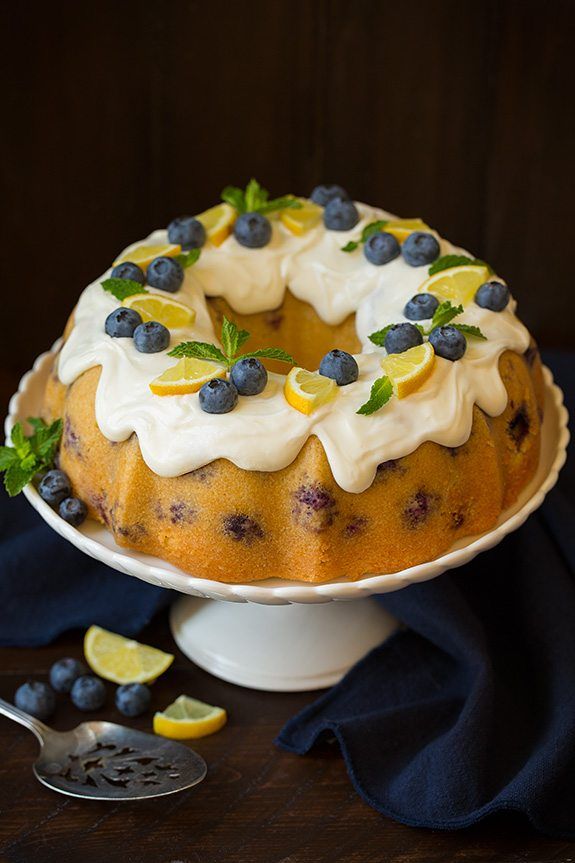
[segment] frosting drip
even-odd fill
[[[358,204],[362,221],[350,232],[326,231],[321,223],[302,237],[295,237],[277,220],[273,221],[273,239],[264,249],[252,250],[240,246],[232,235],[218,248],[206,244],[197,264],[186,270],[185,282],[176,297],[197,311],[193,328],[172,331],[171,347],[183,340],[217,341],[204,296],[223,296],[239,314],[273,310],[281,304],[287,286],[300,299],[309,303],[326,323],[335,325],[355,311],[357,332],[364,352],[356,357],[361,372],[358,382],[338,389],[337,399],[306,417],[288,405],[283,394],[284,376],[270,373],[266,389],[260,396],[241,398],[235,411],[222,415],[204,414],[195,395],[160,397],[151,393],[148,383],[176,362],[165,353],[143,354],[136,350],[131,339],[112,339],[104,333],[104,320],[119,302],[100,287],[110,270],[84,290],[76,307],[73,328],[61,352],[58,367],[59,379],[67,386],[90,367],[102,366],[96,397],[96,419],[102,433],[112,441],[123,441],[136,432],[145,463],[160,476],[177,476],[222,457],[247,470],[274,471],[291,464],[310,435],[316,435],[323,445],[335,480],[346,491],[358,493],[370,486],[379,463],[407,455],[428,439],[449,447],[459,446],[469,438],[474,403],[492,417],[503,412],[508,398],[498,370],[498,358],[507,348],[521,353],[529,347],[529,333],[515,315],[514,300],[503,313],[492,313],[472,303],[457,321],[480,326],[488,341],[469,340],[465,356],[455,363],[438,357],[432,374],[421,389],[402,400],[393,398],[382,410],[368,417],[355,414],[359,406],[367,400],[373,380],[381,376],[380,358],[386,353],[369,342],[368,335],[387,324],[403,321],[403,307],[427,277],[427,267],[409,267],[401,257],[379,268],[367,262],[361,251],[345,255],[340,248],[359,234],[363,226],[373,220],[392,217],[381,210]],[[146,242],[165,243],[166,231],[155,231]],[[441,254],[461,251],[441,239]]]

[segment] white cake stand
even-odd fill
[[[431,579],[445,571],[466,564],[479,553],[495,546],[509,533],[518,528],[543,501],[546,494],[554,486],[565,459],[568,440],[567,415],[561,390],[554,384],[550,370],[544,369],[546,399],[542,438],[542,452],[537,474],[512,508],[503,513],[496,527],[483,535],[463,539],[437,559],[396,573],[372,575],[353,582],[344,579],[316,586],[276,579],[246,584],[226,584],[189,575],[162,560],[119,547],[108,530],[90,519],[78,530],[63,521],[39,496],[32,483],[24,489],[25,496],[50,526],[79,549],[115,569],[151,583],[187,594],[173,606],[171,618],[172,631],[179,648],[198,665],[226,681],[258,689],[284,691],[309,690],[334,685],[358,659],[389,636],[399,625],[379,606],[367,597],[396,590],[411,584]],[[5,426],[7,439],[14,422],[39,414],[45,384],[58,342],[51,351],[38,357],[32,370],[23,377],[17,393],[12,397]]]

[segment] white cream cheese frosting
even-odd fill
[[[159,397],[151,392],[148,384],[176,361],[164,353],[139,354],[130,338],[111,338],[104,332],[104,321],[119,302],[100,286],[109,270],[83,291],[75,311],[73,328],[59,356],[58,375],[66,386],[91,367],[102,366],[95,406],[97,423],[104,437],[119,442],[137,434],[144,461],[153,472],[165,477],[181,475],[222,457],[247,470],[275,471],[292,463],[310,435],[316,435],[323,445],[336,483],[347,492],[360,493],[370,486],[379,463],[407,455],[428,440],[453,448],[469,438],[474,403],[492,417],[501,414],[507,403],[507,394],[498,370],[498,358],[507,349],[522,353],[529,347],[530,335],[515,315],[515,300],[500,314],[470,304],[458,321],[480,327],[488,340],[470,339],[463,359],[453,362],[437,357],[432,374],[420,389],[402,400],[393,397],[384,408],[367,417],[355,412],[368,398],[372,384],[382,373],[379,361],[386,352],[370,343],[368,335],[390,323],[404,322],[403,308],[427,277],[427,267],[410,267],[401,256],[383,266],[370,265],[360,250],[346,255],[340,248],[359,235],[363,226],[374,220],[393,217],[381,210],[357,203],[362,221],[350,232],[327,231],[321,223],[302,237],[293,236],[279,220],[273,220],[273,240],[263,249],[242,248],[231,234],[219,248],[206,243],[197,264],[185,270],[185,281],[176,298],[196,309],[194,326],[172,332],[170,348],[187,339],[218,343],[204,297],[222,295],[239,314],[272,310],[281,304],[287,285],[296,297],[309,303],[326,323],[335,325],[356,311],[356,328],[364,352],[356,356],[360,371],[358,382],[339,388],[336,399],[307,417],[290,406],[283,395],[284,376],[270,373],[267,387],[260,396],[240,397],[238,406],[228,414],[214,415],[201,411],[197,394]],[[166,243],[166,231],[155,231],[142,243]],[[462,251],[441,239],[441,254]]]

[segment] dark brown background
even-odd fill
[[[244,184],[253,173],[274,193],[307,193],[317,181],[342,182],[354,195],[407,216],[421,215],[447,236],[490,261],[509,281],[520,302],[521,313],[545,347],[571,344],[573,199],[575,5],[572,0],[437,0],[388,3],[380,0],[262,0],[215,2],[131,0],[96,2],[3,2],[2,6],[3,128],[0,150],[2,185],[1,232],[2,337],[0,341],[0,367],[5,387],[58,335],[81,288],[105,268],[122,247],[183,212],[197,212],[216,201],[225,183]]]

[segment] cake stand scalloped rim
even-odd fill
[[[508,534],[521,526],[532,512],[539,507],[556,482],[558,474],[566,459],[566,449],[569,441],[568,414],[563,402],[563,393],[554,382],[550,369],[543,367],[547,398],[556,413],[556,445],[552,462],[547,473],[532,494],[519,509],[507,517],[503,515],[494,529],[433,560],[395,573],[371,575],[353,582],[343,580],[317,584],[273,581],[232,584],[195,577],[153,557],[116,546],[111,548],[89,535],[91,520],[79,530],[66,523],[42,500],[32,483],[23,490],[28,500],[46,522],[64,538],[84,552],[113,568],[151,583],[193,596],[236,602],[247,602],[266,605],[286,605],[296,603],[318,603],[353,600],[400,589],[414,583],[432,579],[445,571],[465,564],[481,552],[492,548]],[[49,351],[40,355],[31,369],[21,379],[18,390],[11,398],[4,428],[8,439],[13,423],[30,415],[24,404],[33,397],[33,390],[37,388],[39,394],[59,345],[59,339]]]

